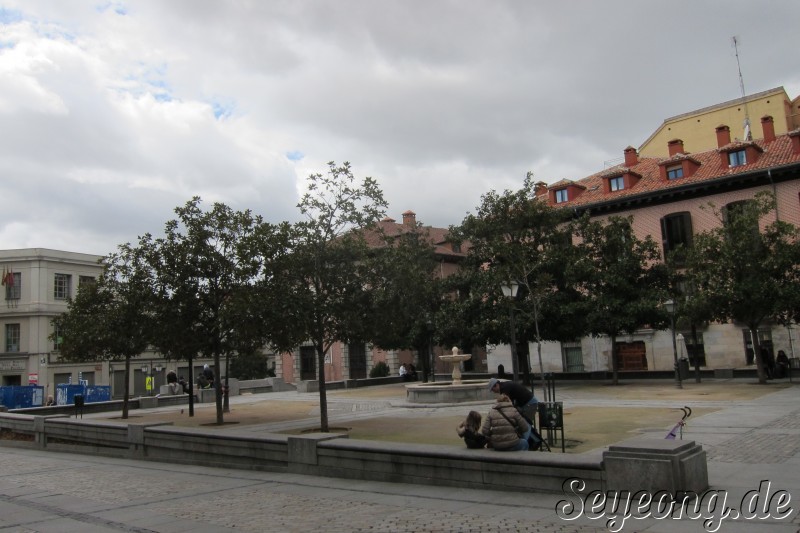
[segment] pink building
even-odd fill
[[[337,343],[326,353],[325,378],[327,382],[366,378],[374,365],[380,361],[387,363],[392,375],[397,375],[400,365],[411,362],[419,369],[420,365],[416,351],[406,350],[384,350],[379,347],[364,343],[351,344]],[[449,240],[447,228],[439,228],[418,224],[415,213],[409,210],[402,214],[402,224],[389,217],[384,218],[379,223],[385,235],[393,237],[415,231],[427,236],[434,248],[435,255],[439,262],[436,275],[442,278],[449,276],[459,268],[459,263],[466,256],[460,247]],[[293,353],[285,353],[276,357],[276,375],[289,383],[318,379],[315,350],[312,345],[298,347]],[[486,371],[486,357],[482,350],[473,356],[469,369],[482,372]],[[376,233],[367,236],[368,243],[375,247],[383,245],[380,236]],[[437,372],[450,372],[448,368],[435,357]],[[450,348],[434,347],[434,356],[450,352]]]
[[[668,158],[640,157],[632,146],[625,149],[623,163],[577,181],[563,180],[542,190],[551,205],[573,209],[578,213],[589,212],[594,219],[601,219],[613,215],[633,217],[633,228],[639,238],[650,236],[662,243],[662,255],[680,244],[690,244],[693,235],[719,226],[721,222],[710,209],[700,209],[711,202],[717,210],[734,203],[753,198],[759,191],[769,191],[777,197],[777,206],[771,217],[800,226],[800,128],[776,136],[772,116],[761,118],[761,138],[744,141],[732,138],[728,125],[716,126],[717,148],[691,154],[685,151],[682,140],[675,139],[668,142]],[[709,324],[702,332],[698,344],[702,354],[701,363],[708,368],[732,368],[745,366],[751,341],[745,327],[737,324]],[[620,351],[628,355],[619,361],[630,369],[670,369],[673,359],[671,340],[668,332],[642,331],[623,340]],[[608,339],[585,339],[571,347],[573,358],[582,357],[585,369],[603,370],[610,367]],[[781,348],[791,357],[800,355],[797,347],[797,331],[776,324],[764,327],[758,334],[766,346],[775,352]],[[566,370],[569,354],[557,354],[551,348],[549,364],[551,371]],[[687,342],[691,342],[687,331],[681,331]],[[760,131],[757,125],[752,133],[757,136]]]

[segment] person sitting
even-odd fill
[[[56,404],[54,399],[52,395],[48,395],[46,402],[46,406],[55,406]]]
[[[187,394],[190,394],[190,387],[184,376],[180,376],[178,380],[178,382],[182,387],[183,392]]]
[[[409,373],[406,364],[402,364],[399,369],[399,374],[403,381],[409,381],[410,379]]]
[[[511,379],[504,369],[504,365],[503,364],[499,364],[497,368],[497,379],[502,380],[506,380]]]
[[[211,385],[206,377],[203,373],[200,373],[197,378],[197,387],[200,389],[210,389]]]
[[[465,420],[461,422],[457,428],[457,433],[459,437],[463,438],[467,448],[474,449],[486,448],[487,441],[486,437],[480,432],[482,418],[479,412],[474,411],[470,411]]]
[[[777,378],[786,378],[789,374],[789,369],[790,363],[788,358],[784,350],[779,350],[775,362],[775,370]]]
[[[496,403],[490,410],[488,414],[484,419],[481,428],[481,433],[486,436],[490,446],[497,451],[521,451],[529,449],[527,437],[530,432],[531,427],[516,408],[512,404],[510,398],[504,394],[500,394]]]
[[[214,380],[215,376],[214,372],[210,367],[208,364],[205,364],[203,368],[202,374],[210,385],[210,387],[214,387]]]
[[[409,363],[407,368],[409,377],[411,381],[415,381],[418,379],[418,375],[415,367],[413,363]]]

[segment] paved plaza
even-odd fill
[[[709,479],[715,498],[704,498],[696,516],[683,508],[683,519],[632,514],[629,518],[609,507],[591,517],[574,511],[564,520],[564,502],[581,505],[583,495],[514,493],[351,480],[180,465],[42,451],[10,445],[0,447],[0,531],[27,532],[216,532],[220,531],[265,532],[351,531],[398,532],[500,531],[583,532],[617,530],[654,532],[711,531],[800,532],[800,389],[796,385],[785,388],[770,387],[770,392],[755,398],[712,398],[688,403],[699,412],[706,408],[708,413],[692,418],[684,438],[698,442],[708,453]],[[331,423],[395,414],[399,416],[420,416],[426,409],[413,409],[386,398],[352,400],[331,395]],[[568,409],[603,404],[617,408],[680,405],[679,401],[660,398],[635,399],[598,397],[590,386],[566,387],[559,398]],[[298,420],[286,420],[254,428],[267,432],[302,427]],[[286,392],[259,396],[313,403],[315,396]],[[663,438],[667,428],[646,428],[655,438]],[[233,411],[238,402],[252,402],[254,397],[232,398]],[[464,407],[444,406],[438,409],[464,412]],[[740,386],[744,381],[730,380],[731,385]],[[223,431],[242,431],[234,425]]]

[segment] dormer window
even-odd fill
[[[747,163],[746,152],[744,149],[740,150],[732,151],[728,153],[728,161],[730,167],[734,167],[744,165]]]
[[[568,190],[566,189],[555,190],[555,199],[556,203],[563,203],[568,201]]]
[[[611,191],[617,191],[625,189],[624,180],[624,176],[617,176],[619,177],[609,178],[609,186]]]
[[[668,180],[673,180],[678,179],[684,177],[684,174],[682,165],[674,165],[676,166],[667,167],[666,172]]]

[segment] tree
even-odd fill
[[[370,248],[368,264],[372,272],[371,290],[372,318],[368,340],[384,349],[414,349],[418,351],[423,379],[427,381],[430,369],[430,354],[435,316],[442,303],[442,281],[437,275],[438,264],[428,232],[418,225],[409,231],[390,236],[375,231],[373,236],[381,241],[381,245]]]
[[[621,333],[632,333],[641,327],[647,325],[658,327],[665,323],[665,316],[661,305],[668,293],[668,269],[661,261],[657,246],[650,236],[641,241],[633,233],[631,219],[611,216],[605,223],[583,219],[577,225],[577,232],[580,239],[579,254],[582,258],[574,266],[579,271],[578,278],[583,280],[582,291],[585,296],[583,304],[588,331],[593,334],[604,334],[610,337],[612,348],[612,364],[613,384],[618,384],[618,361],[616,339]]]
[[[540,372],[544,374],[541,353],[541,343],[543,339],[559,340],[560,331],[554,329],[545,332],[541,327],[543,316],[561,314],[561,308],[551,304],[562,298],[568,285],[563,282],[570,250],[570,212],[555,209],[536,197],[532,173],[528,173],[521,189],[517,191],[491,192],[484,195],[475,215],[468,215],[454,233],[470,245],[467,265],[473,280],[472,307],[481,307],[485,310],[484,318],[495,317],[485,324],[499,326],[495,331],[484,331],[487,339],[507,340],[504,316],[509,314],[508,305],[513,306],[510,316],[514,318],[515,338],[523,342],[532,337],[537,341]],[[500,288],[513,282],[519,285],[518,295],[510,303],[500,295]],[[518,366],[516,346],[512,346],[513,369],[516,380]],[[530,383],[528,372],[529,366],[526,359],[523,369],[526,383]],[[571,331],[573,339],[577,332]]]
[[[765,321],[786,319],[792,316],[799,307],[797,285],[800,280],[800,233],[796,226],[777,220],[769,223],[761,231],[760,222],[775,209],[775,198],[769,193],[759,193],[751,200],[730,205],[718,212],[713,205],[709,206],[720,220],[720,226],[695,236],[693,246],[688,255],[688,276],[698,299],[711,310],[713,319],[720,321],[733,320],[747,325],[753,340],[753,347],[759,382],[766,383],[767,375],[761,354],[758,330]]]
[[[325,374],[325,354],[336,341],[364,340],[369,337],[370,287],[371,275],[367,261],[369,253],[364,231],[371,228],[385,214],[386,202],[376,181],[368,177],[358,184],[347,161],[340,166],[330,161],[326,174],[312,174],[308,180],[308,189],[297,206],[305,219],[295,224],[293,231],[294,241],[289,267],[285,271],[286,286],[293,290],[295,324],[287,325],[287,332],[282,338],[309,339],[316,351],[320,401],[320,419],[321,431],[328,432],[327,402]]]
[[[214,359],[214,384],[218,425],[224,423],[223,389],[221,385],[221,358],[232,356],[239,351],[250,351],[267,343],[269,335],[268,324],[263,323],[263,310],[268,303],[255,298],[257,279],[266,278],[265,269],[270,269],[272,257],[286,254],[288,229],[286,225],[275,226],[265,223],[260,216],[254,216],[249,210],[235,211],[222,203],[215,203],[210,211],[202,211],[200,198],[196,197],[175,210],[178,218],[165,223],[165,237],[148,241],[148,260],[155,277],[154,283],[158,301],[154,307],[160,321],[155,343],[166,356],[189,359],[191,380],[193,356],[199,353]]]
[[[141,248],[127,244],[118,247],[118,251],[104,259],[105,269],[96,283],[86,284],[79,289],[75,299],[68,302],[68,310],[54,319],[54,328],[62,337],[61,352],[64,359],[76,361],[125,359],[122,419],[128,419],[129,382],[131,358],[139,355],[146,350],[149,344],[153,317],[150,311],[153,299],[152,282]]]

